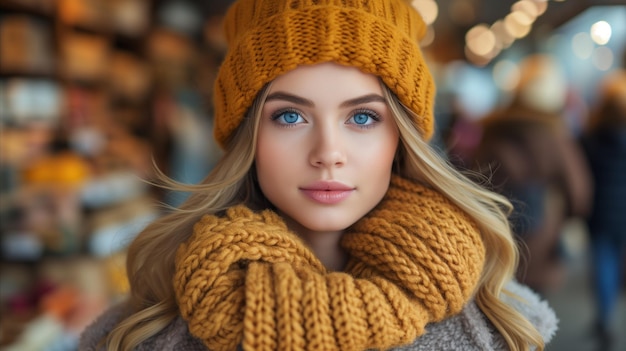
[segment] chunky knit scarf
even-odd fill
[[[433,190],[394,176],[387,194],[378,206],[346,231],[340,242],[351,257],[345,272],[329,272],[295,233],[290,232],[280,216],[269,210],[256,213],[241,205],[228,209],[224,217],[205,215],[196,225],[192,236],[177,252],[174,282],[177,300],[182,317],[187,321],[190,332],[213,351],[234,350],[241,344],[244,350],[350,350],[383,349],[409,343],[424,332],[425,325],[459,312],[472,295],[479,279],[484,261],[484,247],[477,226],[464,212]]]

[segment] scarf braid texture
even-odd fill
[[[394,175],[387,193],[379,205],[348,229],[340,242],[350,257],[345,272],[329,272],[301,239],[289,230],[280,216],[269,210],[256,213],[242,205],[229,208],[223,216],[206,215],[195,225],[193,234],[177,251],[174,284],[177,301],[182,318],[187,321],[190,332],[213,351],[233,350],[240,346],[245,350],[352,350],[385,349],[408,344],[423,333],[426,325],[458,313],[473,295],[483,267],[485,251],[477,226],[466,214],[436,191]]]

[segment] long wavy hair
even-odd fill
[[[259,94],[243,121],[229,142],[221,159],[210,174],[198,185],[179,184],[160,173],[162,184],[166,189],[190,192],[189,198],[180,208],[163,216],[144,229],[130,245],[127,256],[127,272],[131,287],[129,301],[132,314],[120,322],[104,341],[108,350],[129,351],[164,328],[176,318],[178,313],[173,284],[175,254],[179,245],[188,239],[192,232],[192,227],[204,214],[217,214],[236,204],[244,203],[256,209],[269,206],[255,181],[254,158],[260,115],[268,90],[267,85]],[[416,115],[402,105],[396,96],[381,82],[385,97],[399,128],[401,141],[397,153],[393,172],[437,190],[461,208],[479,224],[487,254],[486,261],[475,297],[479,307],[503,336],[512,351],[529,350],[531,345],[543,350],[543,341],[537,330],[519,313],[500,299],[501,294],[506,293],[504,286],[512,276],[518,262],[518,252],[509,227],[507,216],[511,209],[510,203],[503,197],[485,189],[457,171],[422,139],[420,131],[414,122]]]

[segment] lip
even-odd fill
[[[313,201],[323,204],[336,204],[341,202],[351,195],[355,188],[340,182],[334,181],[318,181],[300,188],[303,193]]]

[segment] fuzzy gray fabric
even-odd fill
[[[508,349],[504,340],[498,332],[480,310],[474,301],[470,301],[460,313],[441,322],[426,326],[426,333],[409,345],[394,349],[394,351],[416,351],[449,350],[478,351],[503,351]],[[552,339],[558,327],[558,320],[553,310],[533,292],[528,288],[513,281],[506,285],[506,289],[519,296],[522,300],[503,295],[502,299],[520,312],[536,327],[543,337],[546,344]],[[139,346],[136,351],[170,350],[185,351],[208,351],[202,342],[191,335],[188,331],[186,323],[179,317],[162,331]],[[85,330],[81,337],[78,351],[100,351],[105,349],[97,345],[127,313],[124,304],[118,304],[107,311]]]

